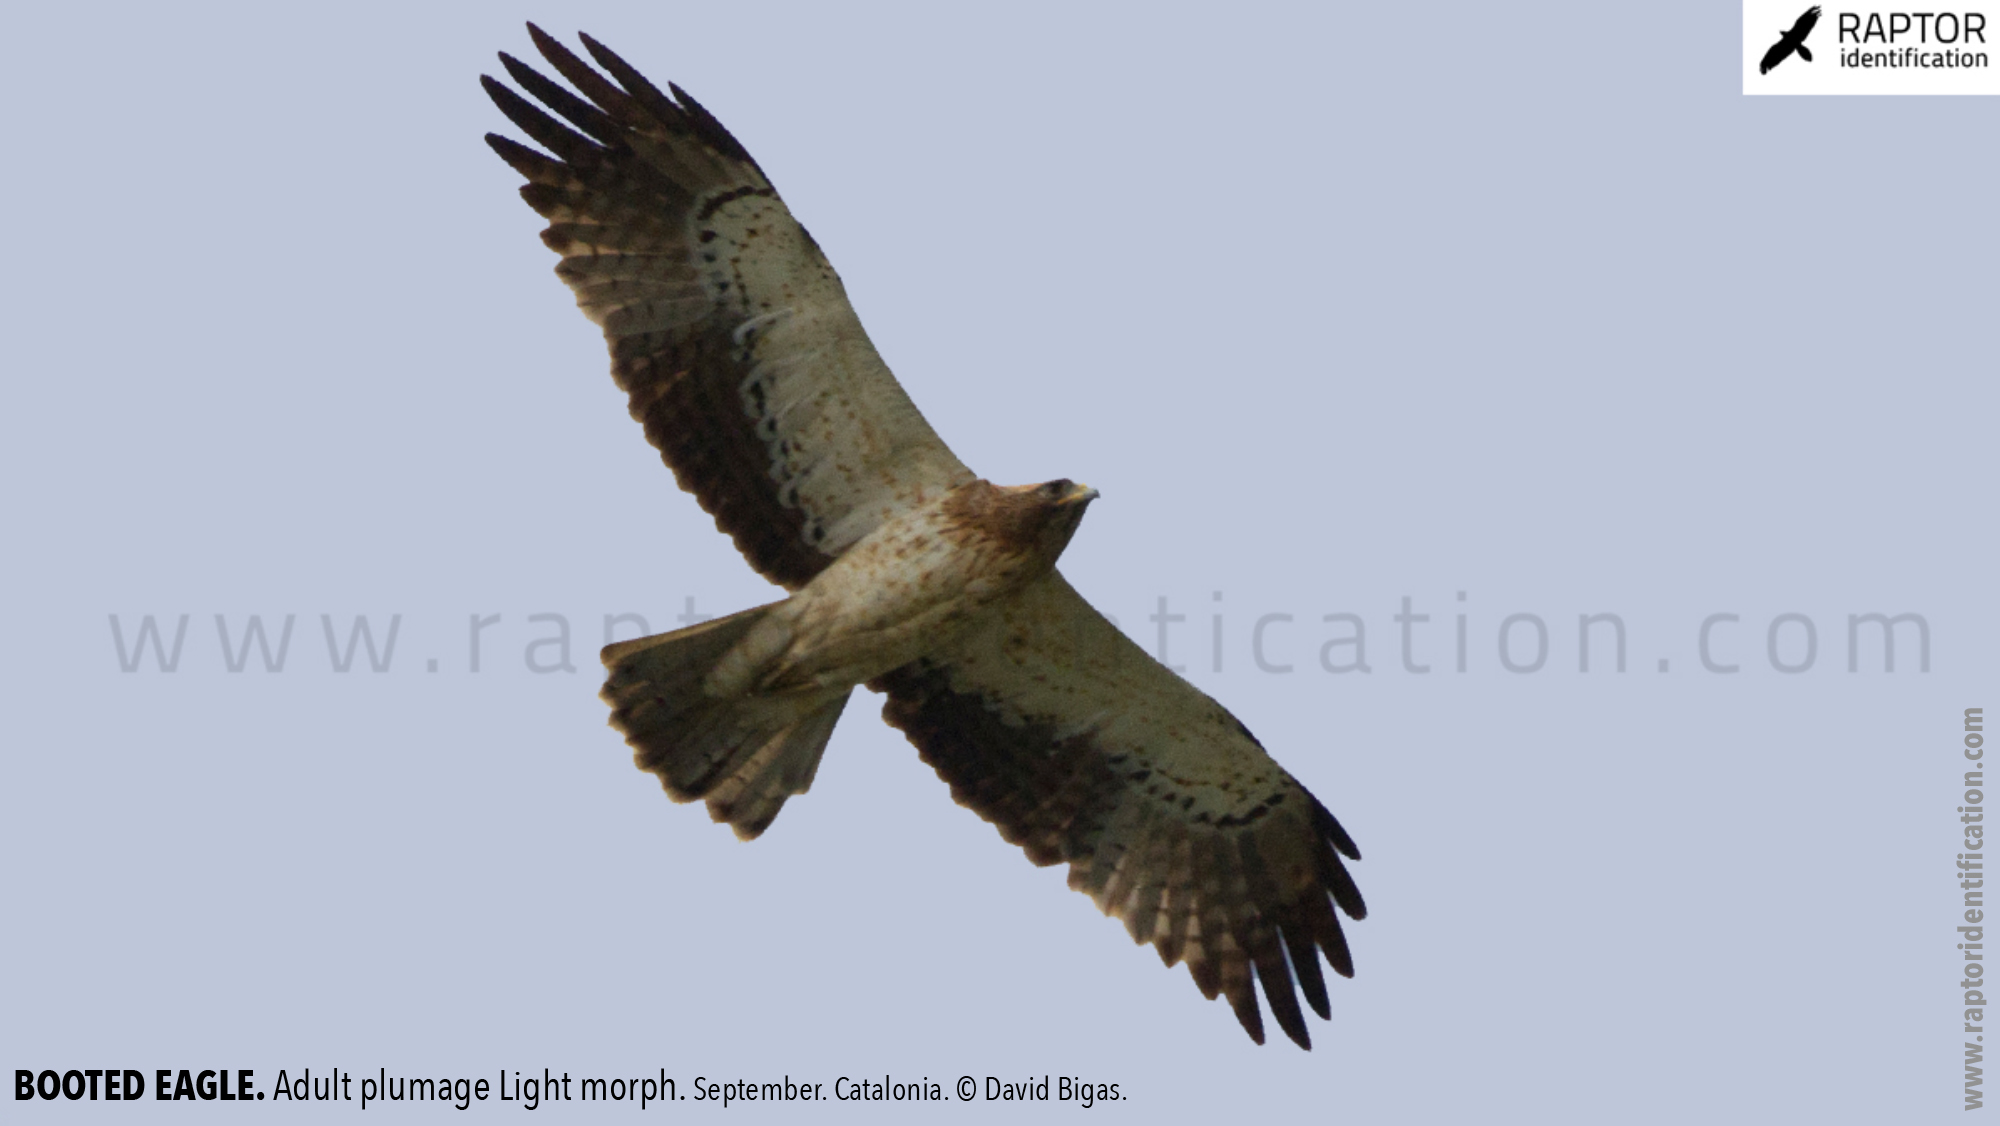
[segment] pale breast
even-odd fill
[[[1034,560],[967,530],[948,515],[949,496],[889,521],[870,533],[771,614],[789,634],[789,644],[763,675],[766,691],[860,683],[914,660],[960,637],[966,628],[1038,573]]]

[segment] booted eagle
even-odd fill
[[[606,647],[606,698],[637,759],[677,802],[698,799],[746,840],[767,829],[787,798],[808,790],[828,738],[856,685],[888,694],[883,718],[905,733],[953,793],[1038,865],[1069,864],[1069,880],[1170,965],[1184,960],[1205,997],[1225,996],[1251,1038],[1264,1042],[1255,981],[1287,1036],[1311,1046],[1297,993],[1324,1019],[1331,1013],[1319,957],[1344,977],[1354,970],[1335,907],[1360,920],[1366,907],[1341,858],[1359,859],[1357,847],[1328,810],[1269,756],[1240,720],[1131,643],[1053,569],[1096,491],[1066,480],[1003,488],[976,477],[935,434],[874,350],[833,269],[741,144],[678,86],[664,93],[595,39],[581,38],[601,72],[530,24],[534,46],[575,93],[504,53],[505,71],[552,115],[488,76],[482,83],[502,112],[546,153],[489,133],[489,145],[528,181],[520,194],[550,224],[542,235],[585,315],[601,326],[632,414],[673,471],[759,573],[791,592],[787,599],[682,630]]]

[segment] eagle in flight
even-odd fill
[[[1767,50],[1760,63],[1760,74],[1768,73],[1795,52],[1806,62],[1814,61],[1811,52],[1805,45],[1805,41],[1815,27],[1821,15],[1821,6],[1814,5],[1804,12],[1789,30],[1781,33],[1781,38]]]
[[[1301,1047],[1311,1047],[1297,993],[1325,1020],[1331,1013],[1319,957],[1344,977],[1354,970],[1336,909],[1360,920],[1365,904],[1342,860],[1360,855],[1341,825],[1228,711],[1138,648],[1053,568],[1096,491],[1066,480],[997,487],[968,470],[929,426],[872,346],[834,270],[741,144],[677,85],[663,92],[596,40],[581,38],[597,69],[531,24],[534,46],[574,92],[503,52],[504,70],[551,115],[489,76],[481,81],[500,110],[545,152],[490,133],[486,142],[527,181],[520,194],[550,224],[541,235],[585,315],[601,326],[632,414],[668,465],[759,573],[790,592],[786,599],[678,631],[607,646],[605,698],[636,756],[677,802],[698,799],[746,840],[766,830],[788,797],[808,791],[831,733],[856,685],[887,694],[884,719],[904,732],[953,793],[1038,865],[1069,864],[1068,879],[1171,966],[1184,960],[1205,997],[1225,995],[1246,1032],[1264,1042],[1256,981],[1282,1030]]]

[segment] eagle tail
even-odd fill
[[[714,697],[702,691],[709,671],[771,607],[767,605],[670,633],[607,646],[601,656],[610,673],[600,696],[613,708],[610,723],[625,735],[640,768],[657,774],[670,797],[681,802],[704,798],[714,821],[729,823],[740,839],[754,839],[771,824],[788,797],[808,791],[826,744],[850,696],[851,688],[807,693]]]
[[[1813,57],[1811,51],[1802,44],[1795,48],[1796,52],[1804,61],[1809,63],[1813,61]]]

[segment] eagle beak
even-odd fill
[[[1071,489],[1058,503],[1064,505],[1085,503],[1095,499],[1100,495],[1097,489],[1081,484],[1075,484]]]

